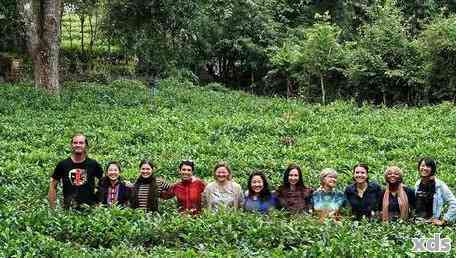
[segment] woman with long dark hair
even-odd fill
[[[422,158],[418,163],[418,171],[421,179],[416,182],[416,216],[423,219],[427,222],[437,225],[442,225],[448,222],[454,222],[456,219],[456,198],[452,192],[444,182],[436,178],[437,166],[436,161],[430,158]],[[442,216],[442,209],[445,204],[448,204],[448,209],[445,215]]]
[[[278,199],[270,192],[268,183],[266,177],[262,171],[258,170],[252,173],[249,177],[248,182],[248,191],[246,192],[244,204],[244,210],[247,211],[259,212],[263,214],[267,213],[278,206]]]
[[[276,193],[281,207],[288,211],[296,213],[303,212],[308,212],[311,208],[311,200],[313,189],[304,185],[303,181],[301,168],[295,164],[290,164],[285,171],[283,175],[283,183],[278,189]]]
[[[116,205],[124,206],[128,206],[131,193],[131,188],[126,185],[121,176],[121,167],[119,163],[115,161],[108,162],[106,169],[105,176],[100,179],[98,189],[97,196],[100,203],[109,207]]]
[[[158,211],[159,188],[157,185],[157,180],[153,173],[154,173],[155,165],[151,161],[147,160],[142,160],[139,166],[139,176],[136,181],[134,185],[132,198],[131,203],[131,208],[136,208],[143,209],[147,211]]]
[[[351,207],[351,211],[354,218],[358,220],[362,219],[364,217],[369,219],[377,217],[380,209],[380,200],[382,192],[382,188],[377,183],[369,181],[369,168],[367,164],[359,163],[353,167],[353,184],[349,185],[345,190],[345,196]]]

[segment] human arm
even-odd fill
[[[445,183],[442,183],[442,197],[444,201],[444,202],[448,204],[448,209],[446,213],[443,218],[443,223],[448,222],[454,222],[456,219],[456,199],[453,193],[452,192]],[[436,224],[438,223],[433,223]]]
[[[61,179],[62,178],[64,173],[65,167],[63,164],[63,162],[59,162],[51,175],[50,180],[48,195],[48,199],[50,207],[50,208],[55,209],[56,207],[57,191],[57,187],[58,183]]]
[[[281,187],[280,186],[277,190],[272,193],[277,199],[277,203],[276,207],[279,209],[285,209],[287,207],[285,197],[284,199],[283,188]]]
[[[93,191],[94,191],[95,197],[95,206],[98,207],[103,203],[104,196],[105,194],[101,188],[101,181],[103,178],[103,170],[101,166],[98,162],[96,162],[95,171],[95,187]]]
[[[164,200],[173,198],[175,195],[175,190],[174,192],[175,186],[175,184],[174,184],[170,186],[169,187],[169,188],[165,190],[161,191],[160,192],[159,194],[161,199],[165,199]]]
[[[409,200],[409,205],[411,210],[414,211],[416,207],[416,201],[415,190],[412,188],[408,188],[407,192],[408,202]]]
[[[238,200],[238,207],[239,209],[243,209],[245,200],[245,196],[243,191],[241,187],[239,186],[238,198],[237,202]]]
[[[52,177],[51,176],[50,181],[48,195],[48,199],[50,207],[50,208],[54,209],[56,208],[56,204],[57,188],[58,181]]]
[[[210,208],[209,205],[209,198],[210,192],[209,194],[209,189],[206,187],[204,191],[201,194],[201,200],[202,208]]]
[[[159,192],[161,193],[161,192],[169,190],[169,189],[171,186],[171,184],[166,181],[163,177],[159,176],[157,177],[156,178],[156,184]]]
[[[344,196],[345,200],[343,206],[341,206],[345,208],[346,212],[352,215],[354,214],[353,209],[353,208],[350,197],[351,197],[351,193],[349,187],[351,186],[347,186],[344,192]]]

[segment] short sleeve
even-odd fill
[[[98,162],[95,162],[95,174],[94,172],[95,177],[98,177],[96,178],[101,179],[103,175],[103,170],[101,166]]]
[[[63,176],[64,172],[64,167],[62,162],[59,162],[56,166],[52,174],[51,175],[52,178],[56,180],[60,180]]]

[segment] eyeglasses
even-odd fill
[[[187,160],[182,160],[181,163],[187,163],[191,165],[192,167],[194,165],[194,161],[189,159],[185,159]]]

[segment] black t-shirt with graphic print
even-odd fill
[[[74,163],[71,158],[67,158],[67,159],[60,161],[57,165],[51,177],[57,180],[61,180],[63,188],[63,208],[78,207],[82,204],[86,204],[91,205],[96,203],[97,199],[95,193],[95,178],[100,179],[103,174],[103,170],[97,161],[89,158],[80,163]]]

